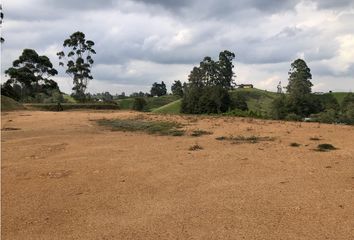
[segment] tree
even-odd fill
[[[233,70],[234,66],[232,62],[234,60],[235,56],[236,55],[232,52],[226,50],[222,52],[220,52],[219,56],[219,60],[218,64],[220,73],[219,74],[219,84],[217,84],[227,89],[231,89],[233,84],[233,78],[234,74]]]
[[[93,79],[91,72],[91,68],[94,62],[91,54],[96,54],[95,50],[93,49],[94,43],[93,41],[85,39],[85,34],[79,31],[74,33],[67,39],[63,42],[63,47],[68,49],[66,53],[63,51],[57,53],[60,60],[64,60],[59,63],[60,66],[64,66],[64,61],[66,64],[66,73],[72,77],[74,86],[72,89],[74,92],[74,96],[79,100],[85,100],[85,93],[88,83],[88,81]]]
[[[289,83],[287,87],[286,87],[288,92],[291,97],[300,98],[307,94],[311,94],[311,87],[313,86],[310,80],[312,77],[310,68],[307,65],[305,61],[301,59],[296,59],[291,65],[291,67],[288,73],[289,75]]]
[[[305,61],[301,59],[296,59],[291,65],[291,67],[288,73],[289,75],[289,82],[287,87],[286,87],[289,94],[286,96],[282,96],[278,99],[275,99],[273,105],[273,117],[281,119],[301,119],[302,117],[306,117],[311,114],[320,112],[323,108],[323,104],[322,104],[320,99],[315,96],[311,94],[311,90],[312,84],[310,80],[312,77],[310,69],[307,65]]]
[[[113,97],[109,92],[105,92],[101,94],[103,102],[104,101],[105,102],[109,102],[113,101]]]
[[[174,96],[175,95],[182,97],[183,95],[183,88],[182,84],[180,80],[175,80],[171,87],[171,90]]]
[[[213,113],[226,112],[236,105],[232,103],[228,90],[232,87],[233,67],[232,60],[236,57],[234,53],[225,50],[219,54],[219,61],[216,62],[208,56],[204,58],[198,67],[194,67],[189,75],[188,84],[183,87],[184,91],[181,108],[181,111],[185,113],[192,113],[196,114],[203,113]],[[245,108],[244,104],[241,108]]]
[[[40,93],[51,95],[52,90],[59,91],[59,88],[56,82],[49,78],[58,74],[57,70],[53,68],[52,64],[47,56],[40,56],[35,50],[31,49],[24,49],[21,55],[18,59],[13,62],[13,66],[6,70],[5,73],[11,77],[3,84],[8,90],[12,87],[14,91],[19,93],[19,99],[23,100],[27,97],[35,97],[35,94]]]
[[[150,91],[151,95],[153,96],[157,96],[159,97],[167,94],[167,89],[165,84],[162,80],[161,84],[157,83],[158,82],[153,83],[152,87]]]

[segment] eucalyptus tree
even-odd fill
[[[64,50],[57,53],[60,61],[59,64],[61,66],[66,67],[66,73],[72,77],[74,85],[72,89],[74,91],[74,95],[77,99],[82,101],[85,100],[85,92],[87,88],[89,80],[94,79],[91,73],[91,69],[94,62],[92,55],[97,53],[93,48],[94,44],[93,40],[86,40],[84,33],[79,31],[72,34],[69,38],[65,40],[63,44]]]

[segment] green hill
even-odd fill
[[[1,95],[1,111],[9,111],[20,110],[24,110],[25,108],[24,106],[11,98]]]
[[[340,104],[342,103],[344,98],[348,93],[349,92],[332,92],[331,94],[335,97],[339,104]]]
[[[175,101],[165,105],[159,108],[153,110],[152,112],[157,113],[172,114],[176,114],[180,113],[181,105],[181,99]]]
[[[249,88],[251,89],[237,89],[233,90],[230,92],[231,98],[234,98],[238,94],[244,97],[246,100],[249,110],[255,112],[260,113],[266,115],[270,113],[272,101],[278,96],[276,92],[271,92],[254,88]]]

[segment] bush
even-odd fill
[[[346,112],[348,110],[353,107],[354,101],[354,94],[352,93],[348,93],[344,98],[342,103],[342,107],[341,105],[342,112]]]
[[[248,110],[248,106],[246,101],[246,97],[240,92],[236,92],[233,94],[232,101],[232,108],[237,109],[244,111],[246,111]]]
[[[348,124],[354,125],[354,103],[349,103],[351,104],[347,104],[346,107],[342,113],[339,117],[339,121],[343,123]]]
[[[187,89],[182,100],[181,108],[181,112],[185,113],[196,114],[200,114],[205,113],[209,114],[214,113],[222,113],[228,111],[232,106],[231,98],[227,90],[219,86],[198,87],[194,86],[187,87]]]
[[[98,125],[109,127],[113,131],[129,131],[133,132],[137,131],[142,132],[146,132],[150,134],[166,135],[177,136],[183,136],[185,132],[182,128],[182,124],[176,122],[154,121],[147,121],[136,119],[110,119],[112,120],[105,119],[97,120]]]
[[[337,116],[337,112],[333,109],[329,109],[317,114],[315,119],[319,122],[324,123],[334,123],[338,121]]]
[[[292,121],[301,121],[302,119],[302,117],[294,113],[289,113],[285,118],[285,120]]]
[[[325,144],[319,144],[317,147],[316,151],[326,152],[331,150],[335,150],[338,149],[331,144],[323,143]]]
[[[143,98],[135,98],[133,104],[133,110],[140,111],[146,110],[145,109],[145,108],[147,104],[146,100]]]
[[[286,100],[287,100],[285,95],[283,94],[282,94],[272,102],[271,111],[271,117],[274,119],[285,119],[285,118],[287,115],[289,110],[288,109]]]
[[[338,102],[336,98],[335,98],[333,94],[329,93],[321,95],[317,96],[316,96],[321,103],[322,107],[323,108],[319,110],[322,111],[332,109],[332,110],[339,111],[340,109],[339,103]]]

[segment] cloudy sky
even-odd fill
[[[156,81],[164,81],[169,85],[176,79],[187,81],[188,75],[193,66],[198,65],[204,56],[217,57],[219,52],[226,49],[236,53],[235,70],[237,83],[253,83],[255,87],[275,91],[278,82],[282,81],[283,85],[287,85],[287,75],[291,62],[298,58],[304,58],[311,69],[313,76],[314,91],[354,91],[354,0],[188,0],[24,0],[1,0],[5,17],[1,32],[6,41],[2,46],[2,82],[5,78],[3,73],[20,54],[24,48],[31,48],[49,57],[60,72],[59,76],[55,78],[64,92],[70,93],[72,85],[71,81],[59,66],[56,53],[62,49],[63,40],[76,31],[83,31],[87,38],[94,41],[97,53],[93,70],[94,80],[90,82],[88,90],[92,92],[109,91],[113,93],[140,91],[149,91],[151,84]]]

